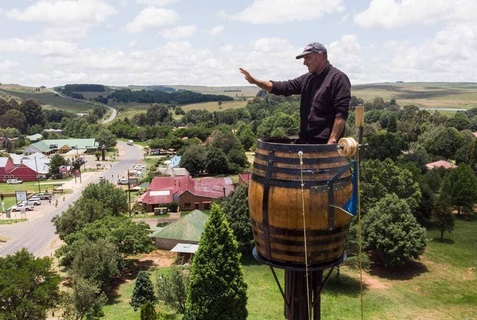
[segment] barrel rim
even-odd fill
[[[313,149],[313,150],[317,149],[321,151],[337,151],[338,149],[337,144],[303,144],[295,143],[297,139],[292,139],[288,137],[282,137],[278,138],[270,137],[262,137],[257,140],[257,148],[267,150],[272,150],[288,152],[292,149],[293,150],[300,151]]]

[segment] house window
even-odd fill
[[[204,210],[210,210],[211,205],[210,202],[204,202],[203,204],[204,206]]]
[[[184,203],[184,207],[186,208],[190,208],[191,207],[191,203]]]

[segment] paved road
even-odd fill
[[[47,88],[47,90],[57,95],[62,98],[69,100],[93,104],[99,104],[98,102],[92,102],[87,100],[81,99],[73,98],[62,93],[50,88]],[[114,108],[104,104],[100,104],[102,105],[107,108],[111,111],[111,115],[106,119],[101,122],[105,124],[113,121],[117,115],[117,110]]]
[[[16,252],[24,247],[26,248],[37,257],[50,256],[54,250],[54,244],[57,240],[54,227],[51,220],[54,216],[60,214],[64,211],[81,196],[82,190],[90,183],[98,183],[102,174],[109,181],[113,183],[117,183],[117,177],[122,176],[127,174],[127,170],[132,168],[136,164],[143,158],[143,152],[141,148],[134,146],[129,146],[122,142],[118,142],[119,156],[119,161],[104,170],[92,173],[91,172],[82,174],[81,184],[78,177],[76,183],[73,178],[64,189],[73,189],[73,194],[66,194],[64,200],[62,196],[57,196],[59,206],[55,207],[56,198],[50,206],[45,199],[42,205],[33,212],[26,213],[28,220],[24,222],[6,225],[0,225],[0,235],[5,236],[11,240],[3,244],[0,242],[0,256],[5,256]],[[20,213],[11,213],[16,214],[20,217]]]

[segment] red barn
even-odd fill
[[[0,157],[0,181],[5,181],[8,179],[13,178],[18,178],[9,176],[10,170],[11,172],[14,168],[14,164],[12,159],[8,157]]]

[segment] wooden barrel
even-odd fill
[[[344,254],[344,245],[352,216],[340,209],[352,196],[352,179],[348,159],[338,154],[337,145],[295,144],[289,139],[272,139],[259,139],[253,165],[248,197],[249,208],[255,244],[254,255],[261,261],[279,268],[310,268],[321,269],[342,262]]]

